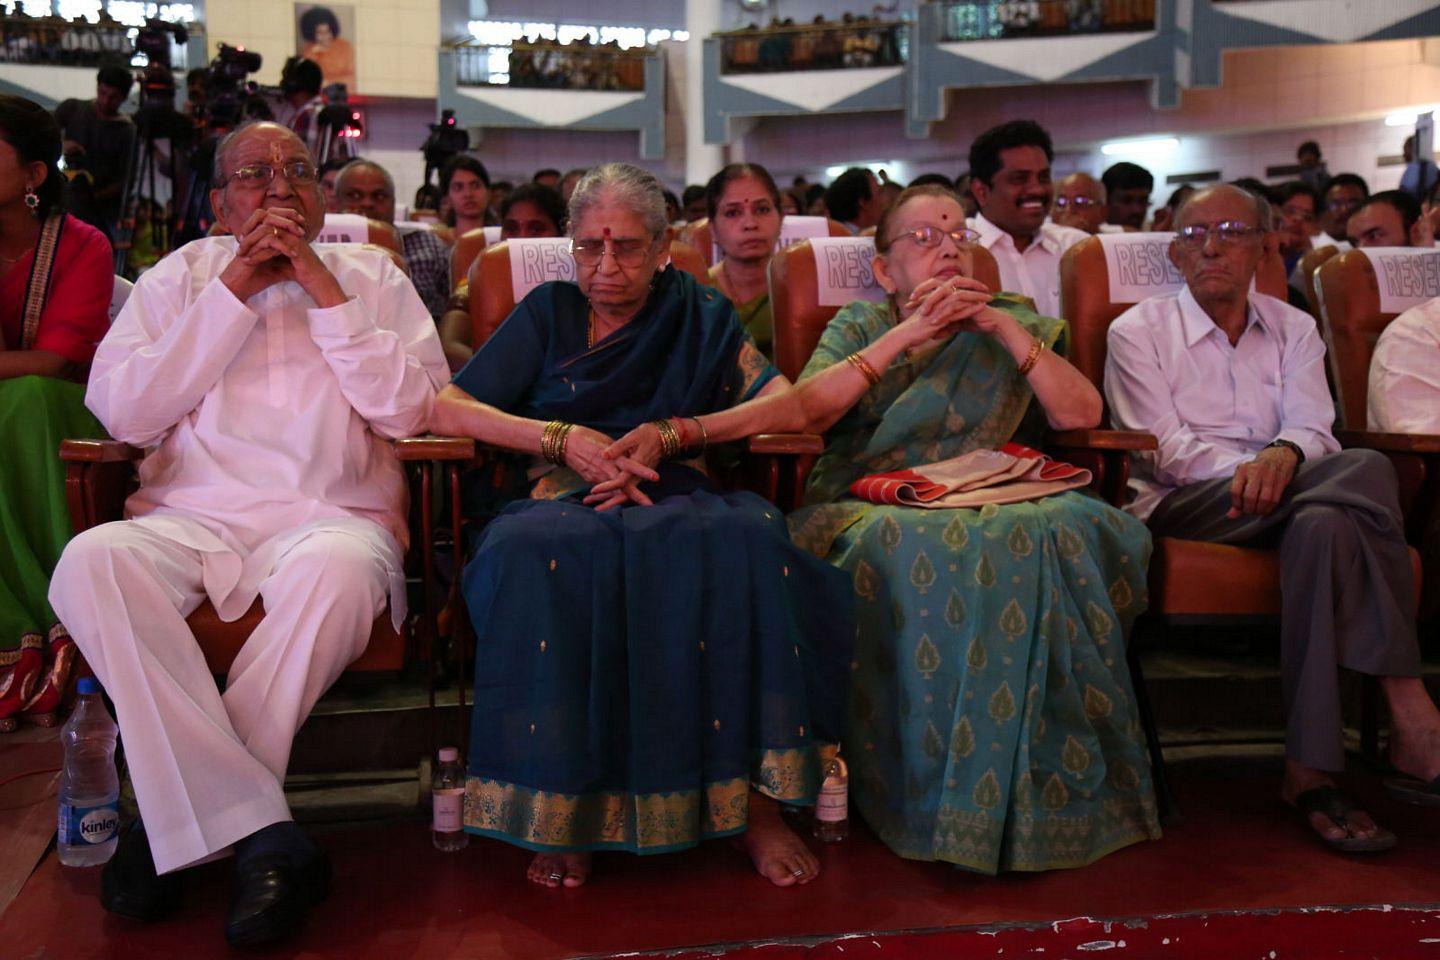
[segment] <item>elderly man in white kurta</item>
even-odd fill
[[[234,846],[238,881],[225,933],[233,944],[257,944],[286,934],[329,883],[324,855],[294,826],[282,789],[293,736],[319,696],[362,651],[387,602],[397,628],[404,616],[405,483],[388,441],[422,431],[448,371],[432,321],[406,277],[375,247],[311,244],[323,221],[324,201],[312,159],[295,135],[276,124],[253,124],[227,137],[217,154],[212,206],[231,235],[195,240],[145,273],[95,356],[86,402],[114,438],[148,449],[125,520],[93,528],[72,541],[55,571],[50,599],[115,703],[144,829],[127,834],[105,874],[102,900],[108,910],[137,919],[153,919],[173,905],[177,884],[164,875]],[[208,597],[223,620],[234,621],[259,598],[267,614],[234,661],[222,696],[184,619]]]

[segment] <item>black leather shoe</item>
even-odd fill
[[[143,922],[157,921],[173,911],[179,902],[180,885],[175,874],[158,875],[143,826],[138,821],[118,839],[115,852],[102,871],[101,904],[107,911],[126,918]]]
[[[297,929],[308,910],[328,895],[331,877],[330,861],[318,848],[313,854],[299,861],[284,854],[269,854],[252,857],[237,863],[234,892],[225,927],[226,940],[233,946],[248,947],[264,945],[287,937]]]

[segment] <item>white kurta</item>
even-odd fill
[[[1440,434],[1440,301],[1432,300],[1404,312],[1389,323],[1379,337],[1370,365],[1368,383],[1367,416],[1369,429],[1383,432]]]
[[[115,702],[136,792],[158,869],[167,872],[215,853],[270,823],[289,818],[282,784],[293,736],[318,697],[361,652],[388,597],[397,627],[404,617],[405,482],[401,468],[386,440],[421,432],[448,371],[433,323],[407,279],[383,252],[358,246],[320,245],[316,248],[350,299],[338,307],[318,310],[296,282],[275,285],[242,304],[217,278],[235,251],[233,237],[196,240],[144,274],[95,356],[86,402],[114,438],[149,448],[124,521],[101,525],[72,540],[52,577],[51,602]],[[226,621],[242,615],[259,596],[267,614],[235,660],[222,697],[184,620],[207,596]]]

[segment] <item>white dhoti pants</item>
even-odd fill
[[[374,621],[390,600],[404,606],[401,551],[393,536],[371,521],[350,518],[320,521],[278,537],[249,554],[223,546],[212,531],[197,520],[170,513],[99,525],[76,537],[65,550],[52,578],[50,601],[115,704],[132,781],[158,872],[166,873],[206,858],[269,824],[292,819],[282,789],[293,738],[318,698],[365,649]],[[234,661],[222,696],[184,619],[209,595],[218,609],[244,613],[247,578],[267,612]],[[250,570],[258,556],[265,568],[242,577],[241,596],[215,597],[216,570],[232,589],[242,565]]]

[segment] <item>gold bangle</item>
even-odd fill
[[[575,424],[571,423],[565,423],[558,432],[554,445],[555,455],[555,463],[562,466],[565,464],[569,433],[573,430]]]
[[[708,447],[708,434],[704,426],[698,418],[693,416],[689,418],[696,425],[700,432],[700,445],[699,452],[703,453]]]
[[[861,373],[871,386],[877,386],[881,380],[881,376],[863,357],[859,352],[848,355],[845,359]]]
[[[661,443],[661,453],[663,458],[668,459],[674,457],[680,448],[680,438],[673,422],[667,418],[651,422],[658,432]]]
[[[1021,376],[1027,376],[1034,368],[1038,363],[1044,348],[1043,342],[1038,338],[1032,338],[1032,344],[1028,353],[1024,361],[1019,365],[1019,372]]]
[[[564,439],[574,424],[568,424],[562,421],[557,420],[548,422],[542,434],[541,441],[541,452],[543,459],[558,465],[562,463]]]

